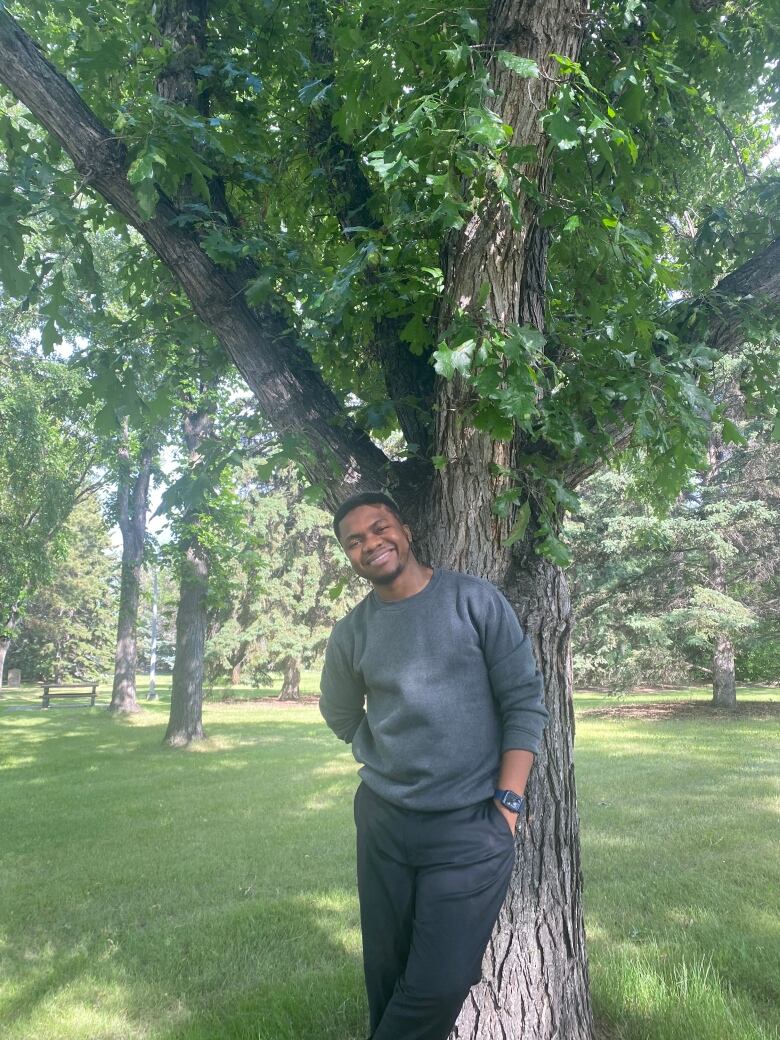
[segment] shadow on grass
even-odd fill
[[[211,726],[212,740],[188,754],[162,747],[166,710],[157,708],[142,718],[117,719],[101,713],[2,717],[0,816],[3,820],[0,973],[5,980],[4,1037],[154,1038],[158,1040],[300,1040],[346,1040],[365,1036],[356,905],[351,797],[356,782],[354,762],[316,718],[286,713],[269,719],[221,713]],[[62,1025],[71,1016],[95,1014],[103,1007],[105,1018],[77,1028]]]
[[[308,905],[306,899],[296,898],[264,906],[253,902],[240,910],[171,927],[167,936],[150,925],[147,936],[121,935],[107,946],[105,933],[72,932],[79,951],[48,938],[45,955],[37,964],[30,956],[29,935],[6,936],[6,978],[14,987],[14,996],[3,1002],[4,1036],[87,1036],[83,1033],[51,1032],[41,1028],[41,1016],[100,1002],[121,1007],[126,1031],[121,1036],[151,1035],[160,1040],[347,1040],[365,1037],[366,1012],[363,1001],[359,958],[330,937],[338,931],[337,923]],[[119,1035],[111,1029],[89,1037]]]

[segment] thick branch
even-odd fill
[[[36,119],[57,139],[89,186],[95,189],[135,227],[180,282],[198,316],[217,337],[257,397],[261,411],[279,434],[300,434],[306,440],[310,454],[305,461],[311,476],[324,482],[335,499],[348,490],[381,481],[387,459],[364,432],[354,426],[297,339],[295,330],[279,312],[251,310],[244,300],[245,281],[214,265],[191,234],[172,222],[179,213],[162,195],[152,219],[142,217],[126,173],[128,165],[124,147],[99,121],[64,77],[45,59],[35,44],[4,10],[0,9],[0,80],[30,111]]]
[[[722,279],[705,302],[709,317],[708,344],[720,352],[726,354],[740,347],[745,340],[745,324],[757,310],[762,320],[773,320],[780,316],[780,238],[775,240],[759,253],[733,272]]]
[[[746,324],[757,317],[763,322],[770,322],[780,317],[780,239],[776,239],[754,257],[721,280],[712,292],[702,299],[681,301],[677,306],[681,312],[680,331],[697,340],[704,337],[709,345],[724,355],[738,349],[746,340]],[[603,459],[581,460],[577,459],[565,470],[562,477],[567,486],[573,488],[602,467]],[[615,422],[612,438],[612,454],[620,453],[630,442],[634,426],[625,422]],[[686,321],[694,305],[707,325],[703,333],[700,321],[689,327]]]

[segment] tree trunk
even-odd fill
[[[277,699],[281,701],[289,700],[294,701],[300,701],[301,697],[300,692],[300,660],[291,654],[282,660],[283,682],[282,689]]]
[[[736,709],[736,692],[734,651],[733,644],[728,634],[720,633],[714,639],[713,662],[713,697],[712,704],[717,707],[732,710]]]
[[[118,712],[133,712],[137,710],[136,687],[137,635],[136,629],[140,590],[141,561],[133,558],[133,550],[130,544],[123,549],[123,557],[121,567],[121,578],[114,676],[110,710]]]
[[[730,633],[724,630],[715,634],[713,641],[713,695],[712,704],[717,707],[732,710],[736,709],[736,691],[734,649]],[[704,478],[704,485],[710,485],[716,479],[721,466],[727,461],[729,449],[724,443],[720,430],[714,426],[710,435],[708,450],[709,471]],[[721,552],[713,550],[709,553],[709,572],[710,588],[723,594],[728,595],[728,585],[725,561]]]
[[[2,689],[3,683],[3,677],[6,658],[12,642],[13,633],[19,620],[20,616],[17,604],[9,610],[3,629],[7,634],[0,638],[0,689]]]
[[[421,556],[434,565],[453,568],[487,578],[500,587],[512,605],[534,649],[544,680],[546,706],[551,716],[528,784],[528,822],[518,827],[517,864],[509,893],[483,962],[483,981],[470,992],[450,1040],[490,1040],[525,1037],[535,1040],[591,1040],[593,1027],[589,996],[579,848],[579,825],[573,763],[574,720],[571,681],[571,648],[572,613],[566,577],[560,568],[540,557],[534,550],[533,517],[525,538],[506,551],[496,537],[497,518],[488,511],[472,512],[472,492],[462,470],[459,479],[450,473],[446,513],[431,507],[426,525],[416,524]]]
[[[11,639],[6,637],[7,638],[0,638],[0,689],[2,688],[5,663],[6,657],[11,644]]]
[[[204,655],[207,615],[208,569],[207,559],[200,546],[195,541],[187,550],[182,565],[179,602],[176,621],[176,645],[172,684],[170,717],[164,741],[170,747],[181,747],[204,738],[202,717]]]
[[[243,657],[232,665],[230,677],[230,682],[232,686],[238,685],[241,681],[241,675],[243,664]]]
[[[156,672],[158,625],[158,576],[157,569],[155,566],[153,573],[152,607],[150,641],[150,655],[149,682],[147,696],[147,700],[154,701],[159,699],[156,690]]]
[[[593,1029],[589,992],[579,853],[579,824],[573,766],[573,716],[570,657],[572,617],[567,583],[563,571],[535,552],[538,523],[535,489],[518,461],[531,447],[518,432],[511,442],[494,441],[465,422],[472,398],[471,388],[458,377],[436,383],[435,450],[445,461],[416,520],[424,520],[423,543],[430,562],[485,577],[504,591],[533,645],[544,680],[549,722],[528,786],[529,820],[519,829],[517,869],[483,965],[485,981],[471,991],[452,1034],[458,1040],[485,1040],[524,1036],[540,1040],[591,1040]],[[548,235],[530,198],[524,199],[522,226],[514,227],[506,206],[490,200],[447,244],[444,257],[445,293],[439,317],[439,338],[446,338],[454,314],[460,309],[480,317],[482,285],[490,286],[483,310],[499,328],[518,323],[543,330]],[[490,74],[498,117],[514,128],[514,144],[536,146],[538,161],[526,168],[543,196],[549,189],[550,169],[537,114],[547,107],[556,79],[554,53],[577,59],[583,30],[585,6],[575,0],[494,0],[490,12],[487,43],[497,49],[505,48],[535,59],[544,75],[521,81],[496,61]],[[512,481],[519,497],[509,516],[497,517],[491,509],[496,497]],[[523,502],[532,510],[524,537],[508,549],[505,542]]]
[[[202,725],[202,710],[205,643],[207,624],[207,604],[209,569],[207,553],[198,540],[200,513],[198,504],[193,504],[186,510],[183,527],[189,532],[188,540],[182,547],[180,591],[176,622],[176,644],[171,693],[171,709],[164,741],[170,747],[186,746],[205,737]],[[191,469],[202,461],[201,446],[212,430],[213,418],[206,406],[184,414],[183,436]]]
[[[110,710],[119,713],[130,713],[138,710],[136,693],[137,639],[137,622],[140,593],[140,584],[148,508],[149,487],[153,453],[152,445],[148,442],[142,450],[135,475],[128,471],[131,465],[130,454],[125,445],[120,451],[117,502],[117,517],[123,541],[114,677]]]

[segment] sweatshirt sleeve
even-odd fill
[[[343,741],[350,743],[365,715],[365,688],[361,678],[353,671],[344,649],[340,643],[338,626],[335,627],[328,643],[320,685],[321,693],[319,705],[321,713],[330,729]]]
[[[495,589],[484,615],[483,647],[492,689],[502,721],[502,752],[512,749],[522,749],[538,753],[542,735],[548,716],[544,703],[543,679],[537,666],[531,643],[524,633],[510,604],[499,591]]]

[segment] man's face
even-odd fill
[[[381,503],[356,507],[345,515],[339,525],[340,541],[355,572],[375,585],[390,584],[402,573],[411,556],[411,533],[409,527],[398,520],[391,510]]]

